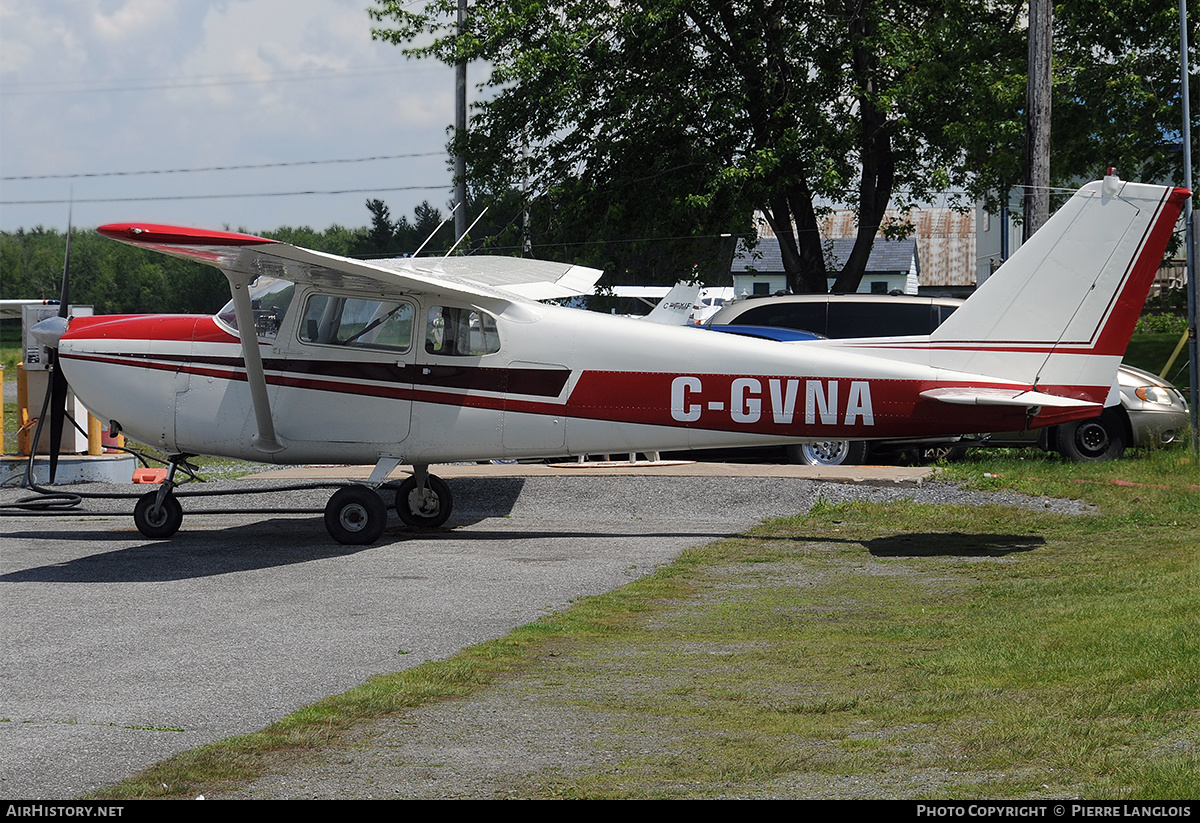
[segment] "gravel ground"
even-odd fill
[[[805,512],[815,501],[914,499],[928,503],[1001,504],[1079,513],[1081,504],[1002,493],[973,493],[935,482],[915,488],[884,488],[773,477],[551,477],[451,479],[457,507],[447,530],[416,534],[393,522],[378,545],[358,551],[332,546],[319,521],[328,488],[280,491],[281,481],[266,475],[187,488],[251,490],[247,497],[183,499],[184,527],[172,542],[146,541],[132,528],[130,496],[145,487],[86,485],[71,490],[128,495],[123,499],[87,498],[80,508],[49,514],[16,514],[0,519],[0,683],[0,753],[0,795],[63,799],[114,782],[174,752],[258,728],[324,696],[342,692],[369,676],[451,656],[457,649],[497,636],[585,595],[608,591],[655,569],[687,548],[742,531],[765,518]],[[507,797],[550,768],[569,778],[573,769],[601,769],[621,752],[603,746],[609,719],[574,711],[519,678],[466,700],[433,706],[363,728],[359,745],[324,752],[245,788],[244,797]],[[0,487],[0,507],[28,493]],[[261,515],[263,506],[308,514]]]

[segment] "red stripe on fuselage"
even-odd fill
[[[960,407],[920,397],[921,392],[942,385],[928,380],[830,378],[788,375],[669,374],[589,371],[582,374],[566,406],[568,417],[719,431],[739,431],[764,435],[826,438],[878,438],[1009,430],[1025,427],[1025,413],[1022,407],[972,406],[969,415]],[[1010,383],[968,383],[977,388],[1014,388]]]

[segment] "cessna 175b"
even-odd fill
[[[230,281],[232,302],[216,316],[103,316],[44,321],[43,338],[57,345],[62,370],[82,403],[114,428],[175,456],[166,484],[139,500],[134,519],[148,537],[166,537],[178,530],[183,512],[172,491],[175,464],[189,454],[208,454],[283,464],[322,462],[375,464],[368,483],[339,489],[325,508],[330,535],[342,543],[369,544],[381,536],[388,515],[380,486],[399,464],[413,465],[414,473],[397,490],[394,504],[402,521],[415,526],[440,526],[451,513],[450,488],[427,470],[435,462],[769,444],[786,442],[1001,431],[1044,426],[1098,415],[1113,391],[1117,368],[1188,191],[1124,182],[1112,175],[1081,189],[932,336],[790,343],[717,334],[542,304],[536,299],[590,291],[599,272],[523,259],[472,257],[357,262],[251,236],[135,223],[102,226],[99,233],[120,241],[212,264]]]

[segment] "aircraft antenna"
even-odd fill
[[[447,251],[443,257],[449,257],[462,241],[464,239],[468,236],[470,232],[479,221],[486,213],[488,207],[485,207],[480,214],[471,224],[463,234],[457,239],[452,247]]]
[[[446,218],[442,220],[415,252],[411,256],[416,258],[420,253],[429,243],[438,232],[453,216],[460,204],[456,203]]]

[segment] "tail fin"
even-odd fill
[[[652,322],[670,325],[687,325],[702,286],[697,283],[678,282],[645,318]]]
[[[931,336],[931,362],[935,367],[1026,382],[1042,392],[1102,403],[1107,395],[1184,202],[1191,193],[1184,189],[1123,182],[1113,175],[1083,187]]]

